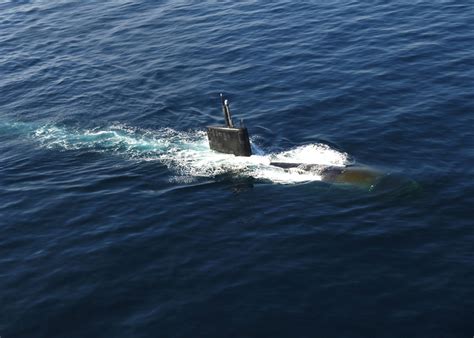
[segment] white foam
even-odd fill
[[[188,182],[204,177],[213,177],[224,174],[230,174],[245,177],[253,177],[260,180],[286,184],[322,180],[318,174],[296,168],[290,169],[284,169],[270,165],[270,161],[341,166],[348,164],[348,155],[338,151],[325,144],[307,144],[283,152],[267,154],[253,143],[252,148],[256,154],[249,157],[237,157],[233,155],[218,153],[209,149],[206,132],[202,131],[179,132],[168,128],[157,130],[142,130],[121,125],[115,125],[111,127],[84,131],[70,130],[53,126],[44,126],[35,130],[33,135],[44,146],[48,148],[71,149],[84,149],[102,152],[113,152],[129,158],[144,161],[158,161],[168,167],[173,173],[171,180],[178,182]]]
[[[273,161],[278,162],[286,162],[324,165],[343,166],[347,163],[347,154],[338,151],[325,144],[308,144],[289,150],[274,155]]]

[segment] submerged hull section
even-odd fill
[[[376,184],[385,174],[367,167],[355,166],[346,166],[342,167],[334,166],[329,166],[314,164],[280,162],[270,162],[271,165],[285,169],[295,168],[298,169],[316,173],[321,176],[322,181],[332,183],[349,184],[364,187],[370,187]]]

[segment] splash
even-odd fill
[[[266,153],[251,141],[254,155],[250,157],[237,157],[233,155],[217,153],[209,148],[206,132],[202,131],[178,131],[168,128],[153,130],[140,129],[118,124],[110,127],[87,130],[77,130],[51,125],[46,125],[34,128],[29,125],[23,127],[29,134],[41,147],[63,151],[70,150],[84,150],[116,154],[126,158],[141,161],[156,161],[167,166],[174,175],[172,180],[187,182],[201,178],[210,178],[227,174],[244,177],[252,177],[259,180],[285,184],[321,180],[319,174],[298,169],[282,169],[270,165],[270,161],[287,162],[293,162],[337,166],[345,166],[348,162],[348,157],[346,153],[340,152],[324,144],[306,144],[284,152]]]

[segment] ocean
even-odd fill
[[[25,0],[0,2],[0,337],[470,337],[474,335],[474,3],[470,1],[273,1],[117,1]],[[206,126],[223,124],[219,93],[228,97],[235,122],[243,120],[250,134],[253,156],[242,158],[209,150]],[[272,160],[340,167],[364,167],[378,174],[373,181],[326,182],[320,172],[272,167]]]

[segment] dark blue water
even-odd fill
[[[474,143],[474,5],[472,1],[359,2],[355,1],[274,2],[88,1],[0,1],[0,337],[471,337],[474,333]],[[228,95],[234,116],[244,119],[251,135],[254,156],[244,159],[212,152],[208,147],[204,127],[222,122],[218,93]],[[373,183],[325,183],[317,173],[271,167],[268,163],[274,159],[341,166],[362,164],[382,173]]]

